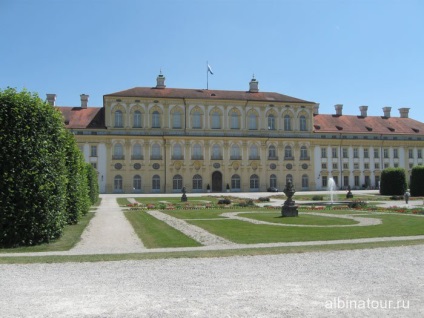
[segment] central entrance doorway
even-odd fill
[[[212,191],[215,192],[222,192],[222,173],[218,171],[214,171],[212,175]]]

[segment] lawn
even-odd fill
[[[180,232],[167,224],[166,223],[155,218],[144,211],[137,210],[135,211],[128,211],[124,213],[126,217],[129,221],[146,248],[180,247],[192,247],[201,246],[201,244]]]
[[[371,226],[345,227],[330,227],[326,228],[322,227],[287,227],[268,225],[259,225],[237,220],[188,220],[189,223],[200,227],[209,232],[227,239],[236,243],[247,244],[264,243],[283,242],[333,240],[382,237],[424,235],[424,217],[418,217],[399,214],[370,214],[366,217],[374,218],[378,218],[382,220],[382,224]],[[271,222],[275,220],[275,216],[260,215],[258,219]],[[291,222],[300,222],[297,219]],[[302,219],[302,215],[298,219]]]

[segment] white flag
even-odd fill
[[[209,72],[211,72],[209,73],[213,75],[212,69],[211,68],[209,64],[207,65],[208,71]]]

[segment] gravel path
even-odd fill
[[[123,253],[140,252],[145,249],[142,243],[134,231],[132,227],[123,214],[115,198],[111,196],[101,195],[102,199],[101,204],[97,210],[94,217],[82,235],[81,240],[70,252],[70,254],[92,254],[115,253]]]
[[[146,212],[158,219],[163,221],[174,228],[197,241],[203,245],[207,246],[220,245],[234,245],[234,243],[223,238],[210,233],[201,228],[194,225],[190,224],[183,220],[176,218],[164,213],[157,211],[150,210]]]
[[[111,262],[15,265],[0,265],[0,296],[1,316],[6,318],[25,317],[228,317],[424,317],[424,277],[422,273],[422,265],[424,261],[424,246],[401,247],[313,253],[202,259],[171,259]],[[399,305],[406,308],[393,308]]]

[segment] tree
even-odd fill
[[[97,172],[91,164],[87,163],[85,164],[86,172],[88,180],[88,186],[89,196],[91,204],[95,204],[98,200],[99,196],[99,188]]]
[[[424,166],[416,166],[412,168],[411,174],[410,185],[411,195],[414,196],[424,196],[424,189],[423,185],[424,175]]]
[[[37,96],[26,91],[18,92],[14,89],[9,88],[4,91],[0,90],[0,208],[0,246],[9,247],[24,245],[33,245],[49,241],[60,236],[66,221],[66,165],[64,149],[66,142],[66,135],[61,114],[56,110]]]
[[[382,171],[381,175],[380,190],[380,194],[385,195],[403,195],[407,188],[407,186],[405,174],[405,170],[402,168],[387,168]]]

